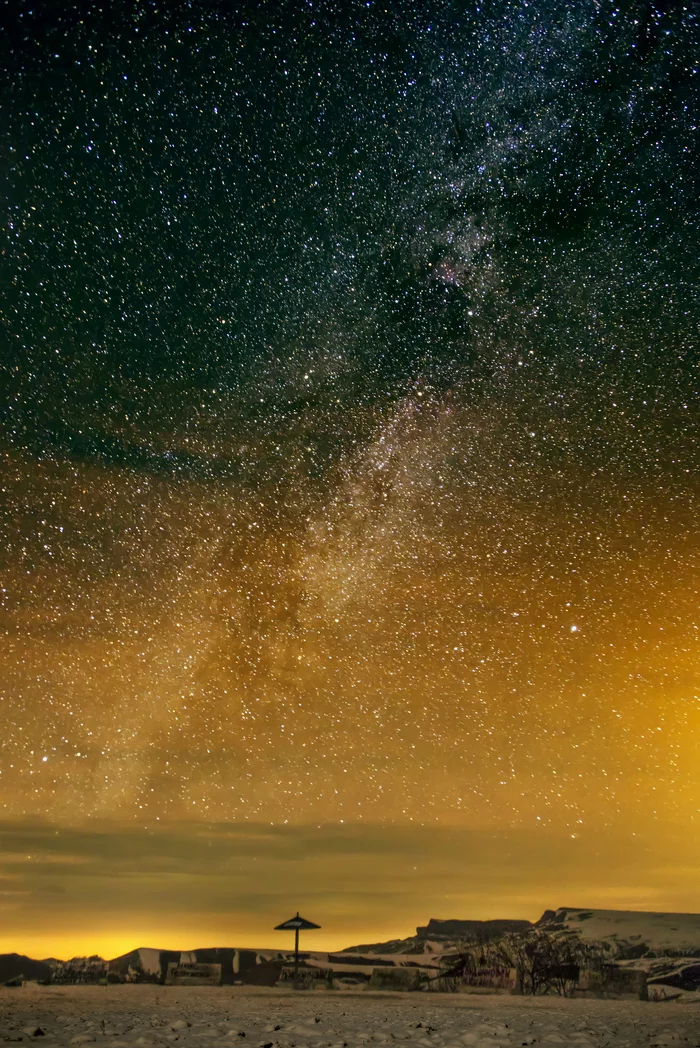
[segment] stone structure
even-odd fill
[[[280,981],[284,967],[284,961],[280,960],[269,960],[247,966],[240,974],[237,981],[245,985],[269,986],[274,986]]]
[[[604,965],[600,970],[582,971],[574,992],[574,996],[620,999],[630,998],[648,1001],[647,976],[646,972],[640,970],[620,968],[614,965]]]
[[[320,967],[300,965],[297,970],[292,962],[282,964],[278,981],[283,985],[290,985],[294,984],[301,989],[311,989],[332,983],[333,973],[330,969]]]
[[[467,991],[480,989],[492,992],[504,992],[511,993],[515,991],[518,983],[518,974],[516,969],[500,966],[492,966],[490,967],[479,967],[465,974],[460,981],[460,988]]]
[[[221,986],[222,978],[221,964],[208,963],[187,963],[169,962],[164,984],[176,986]]]
[[[421,989],[426,980],[424,975],[419,969],[403,967],[378,967],[373,969],[368,985],[368,989],[375,990],[414,991]]]

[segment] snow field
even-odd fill
[[[0,990],[0,1042],[55,1048],[84,1045],[88,1048],[254,1048],[484,1048],[519,1046],[592,1046],[596,1048],[700,1048],[700,1006],[671,1003],[658,1005],[644,1002],[515,998],[509,996],[307,992],[237,988],[180,988],[145,986],[88,987],[28,987]]]

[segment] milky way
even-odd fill
[[[4,51],[1,363],[2,803],[6,819],[153,828],[162,823],[445,826],[578,837],[592,831],[682,833],[700,811],[698,545],[698,5],[693,3],[559,3],[409,4],[344,3],[55,5],[14,3]]]

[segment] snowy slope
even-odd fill
[[[613,945],[619,954],[628,957],[641,957],[648,953],[693,957],[700,956],[700,914],[607,910],[563,907],[553,911],[547,911],[537,923],[537,927],[547,930],[573,932],[586,941],[607,942]]]

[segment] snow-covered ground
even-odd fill
[[[0,989],[0,1042],[39,1042],[43,1048],[73,1045],[89,1048],[229,1048],[357,1048],[363,1045],[394,1048],[498,1048],[526,1045],[631,1048],[700,1046],[700,1004],[653,1004],[634,1001],[566,1000],[554,998],[518,998],[499,996],[329,992],[297,992],[278,989],[135,986],[45,987],[29,984],[17,989]]]
[[[547,929],[573,932],[588,941],[607,942],[619,948],[638,948],[661,952],[670,951],[691,956],[700,948],[700,914],[609,910],[573,908],[561,908],[556,911],[549,911],[538,921],[538,926]]]

